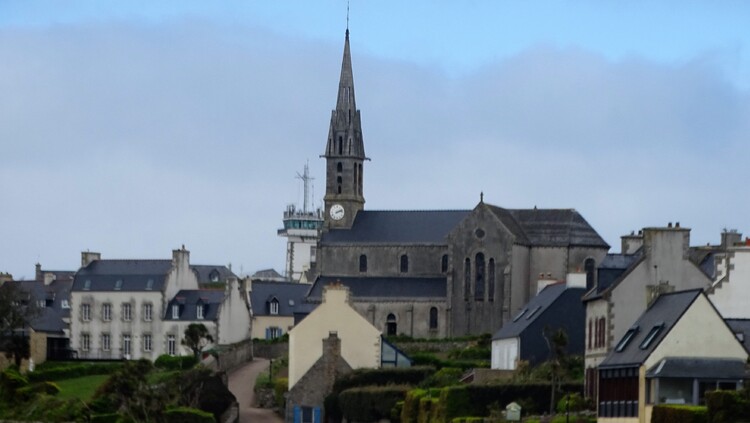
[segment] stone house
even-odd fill
[[[417,337],[451,337],[494,332],[526,303],[536,290],[537,275],[558,279],[587,266],[591,269],[605,257],[609,246],[577,211],[572,209],[506,209],[485,203],[482,198],[472,210],[372,211],[364,209],[364,162],[369,160],[365,154],[360,112],[356,106],[348,30],[347,30],[336,106],[331,115],[328,139],[323,156],[326,161],[326,186],[323,229],[317,250],[315,270],[323,285],[336,280],[351,287],[357,309],[385,334],[395,326],[397,332]],[[390,294],[389,289],[415,297],[416,301],[410,302]],[[366,298],[361,297],[361,287],[378,285],[378,289],[368,289]]]
[[[598,368],[598,422],[603,423],[650,422],[653,406],[659,404],[701,404],[706,391],[718,389],[739,389],[749,376],[746,367],[748,352],[701,289],[661,294],[648,308],[626,331]]]
[[[185,355],[193,353],[181,344],[185,328],[192,323],[205,323],[217,345],[236,343],[249,338],[251,322],[247,300],[236,277],[224,266],[192,266],[189,261],[189,251],[183,248],[173,251],[172,260],[102,260],[99,253],[82,252],[81,268],[76,272],[71,291],[71,347],[79,358],[100,359],[155,359],[162,354]],[[199,279],[209,283],[219,283],[226,278],[223,290],[200,290]]]

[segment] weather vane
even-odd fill
[[[347,0],[347,6],[346,23],[346,29],[348,32],[349,18],[349,0]]]

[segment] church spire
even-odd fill
[[[326,220],[326,227],[350,227],[357,212],[362,209],[365,201],[363,194],[363,162],[367,159],[365,155],[361,126],[360,113],[356,106],[349,36],[349,31],[347,27],[336,105],[332,112],[326,149],[323,155],[327,161],[325,206],[327,211]],[[331,207],[338,212],[331,215]]]

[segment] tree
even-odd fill
[[[201,353],[205,347],[214,342],[213,338],[204,324],[199,324],[193,323],[188,326],[185,331],[182,343],[193,351],[194,355],[199,360]]]
[[[554,413],[555,409],[555,395],[557,390],[564,375],[566,367],[566,356],[568,341],[568,336],[564,328],[560,328],[554,331],[550,327],[546,327],[543,331],[543,335],[550,351],[550,358],[551,388],[550,413]]]
[[[0,285],[0,351],[3,351],[8,359],[12,359],[19,368],[22,360],[30,357],[30,349],[28,331],[33,320],[40,314],[41,310],[36,304],[34,298],[16,282],[7,282]]]

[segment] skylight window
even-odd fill
[[[119,279],[115,282],[115,286],[114,289],[117,290],[121,290],[122,288],[123,281],[120,279]]]
[[[623,337],[617,345],[615,349],[616,352],[622,352],[627,346],[632,339],[638,331],[638,326],[633,326],[635,327],[630,328]]]
[[[514,317],[512,321],[515,322],[519,320],[527,311],[527,309],[523,309],[519,314]]]
[[[86,290],[90,290],[91,286],[91,282],[90,280],[86,280],[84,283],[84,285],[83,289]]]
[[[541,308],[541,306],[538,306],[530,312],[526,318],[528,320],[532,318]]]
[[[153,290],[153,286],[154,282],[153,279],[148,279],[146,285],[146,290]]]
[[[640,349],[644,350],[648,348],[664,327],[664,323],[661,323],[654,326],[649,332],[641,343],[639,347]]]

